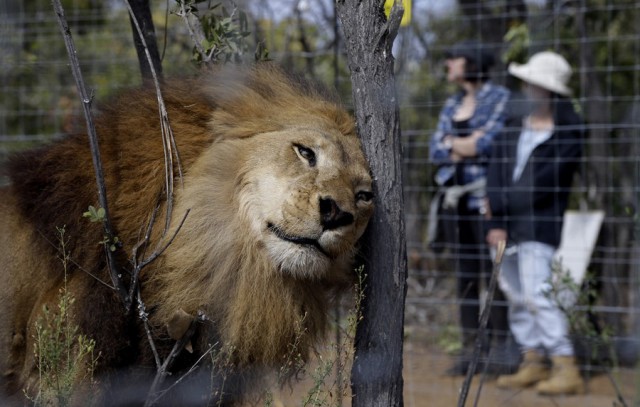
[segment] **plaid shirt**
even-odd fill
[[[462,184],[465,185],[485,177],[487,173],[487,161],[491,151],[491,144],[494,138],[501,130],[504,124],[506,103],[509,97],[509,91],[501,86],[486,82],[476,94],[476,108],[472,116],[469,120],[469,131],[481,130],[485,133],[476,143],[477,156],[465,159],[457,165],[462,165]],[[450,148],[443,143],[443,139],[448,135],[455,134],[452,118],[462,101],[464,94],[462,91],[448,98],[440,114],[436,131],[433,135],[430,144],[430,158],[433,163],[439,166],[434,181],[441,186],[452,180],[456,171],[456,165],[450,159]],[[473,209],[482,208],[483,194],[468,195],[468,208]]]

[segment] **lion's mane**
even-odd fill
[[[116,235],[125,247],[117,251],[119,263],[130,266],[131,248],[141,240],[154,208],[160,207],[148,251],[174,234],[183,216],[189,211],[182,229],[159,259],[144,270],[141,279],[142,294],[156,333],[161,333],[178,309],[193,315],[201,309],[210,320],[199,329],[196,354],[216,339],[228,346],[235,366],[278,364],[297,342],[297,351],[303,355],[322,336],[327,325],[328,302],[336,288],[343,288],[351,272],[352,250],[334,256],[321,273],[312,269],[307,277],[279,271],[251,223],[251,199],[239,194],[256,178],[246,177],[246,156],[271,147],[254,142],[250,152],[241,143],[259,134],[275,134],[299,125],[302,129],[330,129],[345,140],[347,165],[365,167],[351,116],[320,88],[286,74],[269,64],[247,70],[222,69],[194,78],[164,83],[163,93],[185,180],[177,179],[171,230],[161,237],[165,197],[164,158],[157,101],[152,87],[127,91],[99,110],[96,120],[110,208]],[[13,302],[0,311],[0,354],[5,384],[11,392],[28,385],[35,372],[30,358],[33,323],[43,305],[54,303],[63,279],[56,227],[64,226],[73,265],[68,269],[68,287],[76,298],[74,318],[83,333],[96,340],[101,355],[99,368],[106,370],[147,363],[152,366],[148,345],[135,312],[127,316],[113,289],[104,286],[109,280],[102,241],[102,226],[80,217],[89,205],[98,205],[91,154],[85,134],[76,134],[38,150],[17,154],[8,165],[12,183],[0,196],[0,261],[1,279],[9,282],[0,292],[2,303]],[[372,211],[366,208],[361,217],[358,236]]]

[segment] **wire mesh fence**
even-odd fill
[[[520,84],[506,73],[508,61],[523,62],[536,51],[551,49],[565,56],[574,70],[569,85],[573,90],[572,100],[586,123],[578,174],[571,187],[569,208],[576,210],[603,210],[604,220],[588,265],[588,275],[580,289],[594,294],[575,308],[592,322],[593,331],[577,333],[584,369],[599,387],[598,376],[612,365],[617,369],[635,365],[640,351],[640,261],[638,240],[640,184],[640,14],[640,2],[624,0],[524,1],[413,1],[411,24],[402,28],[394,49],[404,148],[405,203],[410,267],[406,305],[407,405],[436,405],[439,396],[443,406],[455,403],[459,381],[440,382],[433,378],[443,372],[463,345],[460,327],[453,250],[435,251],[427,243],[430,204],[439,189],[434,180],[437,167],[430,158],[430,142],[446,98],[456,90],[446,80],[444,67],[445,53],[455,41],[478,38],[498,60],[490,72],[492,81],[518,93]],[[70,119],[80,111],[61,36],[48,1],[20,2],[0,1],[0,90],[0,163],[10,152],[38,145],[77,130]],[[277,2],[257,1],[237,2],[250,15],[253,41],[264,41],[272,59],[337,86],[347,103],[350,99],[349,76],[330,2],[284,1]],[[66,3],[87,82],[98,104],[121,88],[141,83],[128,17],[119,1],[101,2],[73,0]],[[166,75],[193,73],[190,41],[178,17],[167,12],[166,2],[151,2]],[[536,405],[535,394],[519,401],[487,384],[479,405]],[[591,399],[579,399],[579,405],[612,405],[615,394],[609,390],[593,391]],[[638,402],[631,375],[618,380],[627,403]],[[606,339],[607,354],[594,356],[593,338]],[[0,166],[0,184],[8,183]],[[482,307],[482,295],[470,304]]]

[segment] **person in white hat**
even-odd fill
[[[569,63],[559,54],[547,51],[534,54],[526,64],[509,64],[508,72],[523,81],[524,102],[511,100],[504,132],[495,138],[487,178],[487,186],[490,214],[488,225],[487,242],[494,247],[502,241],[508,242],[498,282],[509,302],[510,327],[523,352],[523,361],[515,374],[499,376],[497,386],[505,388],[521,388],[535,385],[538,393],[550,395],[583,393],[584,385],[574,355],[574,350],[568,334],[568,320],[554,299],[545,294],[552,274],[552,257],[560,242],[563,214],[567,206],[572,181],[580,159],[584,127],[569,98],[571,91],[567,85],[572,72]],[[552,369],[547,365],[551,359]]]

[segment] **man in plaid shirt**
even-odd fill
[[[454,261],[457,281],[457,295],[460,305],[460,319],[462,334],[462,351],[454,365],[446,372],[450,375],[465,375],[468,368],[476,340],[480,310],[480,289],[483,282],[488,283],[491,270],[489,251],[484,238],[484,223],[487,165],[493,139],[502,129],[509,92],[506,88],[489,82],[488,71],[493,62],[493,57],[476,42],[469,41],[456,44],[448,53],[446,62],[447,70],[447,81],[457,84],[460,90],[447,100],[440,114],[438,124],[430,144],[430,159],[438,168],[435,179],[440,188],[431,210],[431,215],[437,213],[436,206],[441,203],[442,209],[440,214],[447,243]],[[517,369],[519,353],[516,346],[507,346],[509,328],[502,293],[498,291],[490,315],[489,336],[483,339],[485,353],[493,345],[492,356],[502,352],[502,357],[489,359],[487,370],[498,374]],[[511,353],[505,354],[507,349],[513,349]]]
[[[467,140],[454,140],[458,132],[454,127],[454,115],[460,106],[464,95],[463,91],[458,92],[447,100],[440,114],[436,131],[430,144],[430,160],[439,167],[435,176],[435,181],[439,186],[456,185],[466,185],[485,178],[487,173],[487,165],[493,139],[503,129],[505,108],[510,92],[505,88],[486,81],[475,94],[476,102],[475,111],[468,121],[469,129],[474,129]],[[468,208],[484,211],[484,194],[469,194],[467,204]],[[460,142],[475,143],[475,155],[465,155],[453,151],[453,145]]]

